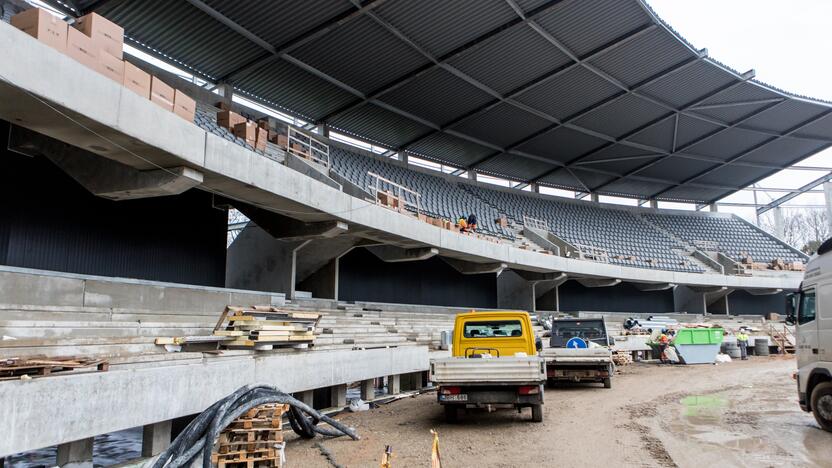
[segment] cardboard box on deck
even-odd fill
[[[256,132],[257,128],[255,123],[249,121],[245,121],[235,125],[233,131],[234,135],[245,140],[248,145],[255,146],[256,142]]]
[[[98,58],[98,71],[108,77],[120,84],[124,84],[124,75],[125,63],[124,61],[106,53],[99,53]]]
[[[246,119],[240,115],[230,110],[223,110],[217,113],[217,124],[221,127],[223,127],[233,131],[236,125],[246,122]]]
[[[42,42],[62,52],[66,52],[67,40],[68,24],[61,19],[40,8],[32,8],[14,15],[10,20],[11,25],[19,29]]]
[[[91,38],[75,28],[68,28],[67,33],[67,44],[65,54],[84,65],[95,70],[99,70],[98,50]]]
[[[74,24],[74,28],[80,31],[92,39],[98,49],[118,59],[123,59],[123,45],[124,29],[120,26],[95,13],[91,13],[77,19]]]
[[[257,125],[256,132],[255,149],[261,150],[265,150],[267,145],[266,145],[268,138],[268,130],[261,127]]]
[[[175,91],[174,88],[164,82],[156,76],[152,76],[151,79],[150,100],[167,110],[173,112],[174,108]]]
[[[151,75],[129,62],[124,61],[123,83],[124,87],[138,94],[146,99],[150,99],[151,85]]]
[[[196,108],[196,101],[180,90],[176,89],[174,95],[174,113],[178,115],[189,122],[193,122],[194,120]]]
[[[231,106],[228,102],[224,101],[217,101],[219,102],[215,103],[215,107],[216,107],[223,111],[232,111]]]
[[[288,139],[287,135],[281,134],[275,134],[277,135],[272,135],[270,139],[272,142],[285,149],[288,145]]]

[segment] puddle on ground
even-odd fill
[[[832,435],[819,429],[810,414],[800,411],[790,389],[783,389],[742,388],[726,392],[688,396],[668,408],[672,413],[667,416],[664,435],[679,439],[684,443],[701,444],[705,450],[702,454],[738,466],[780,465],[785,466],[828,466],[832,457]],[[697,463],[705,460],[677,460],[680,466],[691,466],[686,462]]]

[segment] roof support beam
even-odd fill
[[[761,215],[770,210],[776,208],[804,193],[807,193],[816,187],[832,180],[832,172],[827,174],[812,181],[796,190],[781,197],[763,206],[757,207],[756,212],[757,216]]]
[[[270,62],[294,50],[363,15],[367,12],[385,3],[388,0],[374,0],[365,2],[346,12],[331,19],[325,23],[317,26],[301,34],[281,45],[274,47],[267,43],[266,53],[219,78],[217,82],[232,82]],[[231,28],[242,27],[204,3],[200,0],[185,0],[224,24],[228,21],[234,24]],[[258,38],[254,43],[260,45],[263,39]],[[247,31],[243,35],[248,38],[251,33]],[[225,18],[225,20],[218,19],[220,17]]]
[[[732,157],[727,160],[684,180],[679,185],[685,185],[713,172],[718,169],[728,165],[744,157],[762,147],[780,139],[785,138],[798,131],[827,117],[832,113],[832,108],[816,116],[806,120],[794,126],[790,129],[780,135],[769,138],[758,144]],[[651,196],[654,197],[658,196],[668,191],[670,189],[665,189]],[[826,148],[832,146],[832,142],[823,146],[821,150]],[[780,103],[772,105],[777,106]],[[744,118],[741,121],[748,119]]]

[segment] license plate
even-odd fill
[[[442,401],[467,401],[468,398],[467,394],[453,394],[451,395],[441,395],[440,397]]]

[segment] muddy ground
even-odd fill
[[[531,423],[528,409],[521,414],[507,410],[491,413],[470,411],[461,424],[446,424],[434,392],[402,400],[370,411],[338,417],[358,430],[363,440],[338,439],[306,441],[289,436],[286,454],[289,467],[378,467],[386,444],[393,447],[393,467],[430,466],[431,428],[439,431],[441,455],[444,467],[589,466],[689,467],[714,466],[832,466],[832,434],[821,431],[810,414],[801,412],[797,404],[796,384],[790,376],[796,365],[793,359],[759,357],[715,366],[664,366],[637,364],[624,367],[609,390],[596,385],[546,389],[543,423]]]

